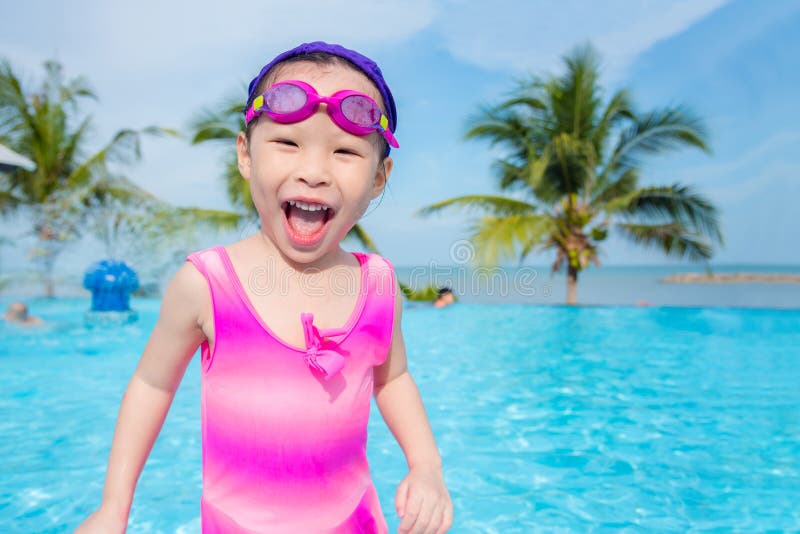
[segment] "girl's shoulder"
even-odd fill
[[[183,263],[168,283],[162,296],[161,310],[159,320],[170,326],[172,332],[187,332],[193,330],[207,313],[210,302],[210,296],[204,276],[193,264],[187,261]]]
[[[221,245],[216,245],[204,249],[200,249],[187,254],[185,258],[186,263],[191,263],[197,266],[197,264],[210,257],[215,257],[221,252],[220,249],[224,249],[225,247]]]
[[[364,252],[358,254],[362,254],[365,258],[365,260],[371,262],[371,264],[385,265],[389,267],[390,270],[394,271],[394,266],[392,262],[386,257],[378,253],[372,252]]]
[[[165,298],[169,295],[180,298],[183,301],[192,300],[198,301],[198,296],[206,292],[207,287],[207,283],[204,275],[201,271],[201,267],[195,262],[185,261],[171,279],[164,294]],[[202,250],[189,256],[199,255]]]

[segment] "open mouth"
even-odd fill
[[[297,243],[303,245],[309,245],[314,244],[321,240],[325,233],[329,222],[335,214],[333,208],[324,204],[294,200],[282,202],[281,206],[285,215],[286,226],[290,238]]]

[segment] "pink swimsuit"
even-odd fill
[[[202,346],[202,387],[201,394],[203,489],[201,504],[202,530],[205,534],[274,533],[304,534],[309,533],[388,533],[388,529],[369,470],[366,453],[367,430],[373,386],[373,367],[384,362],[390,347],[394,312],[395,284],[392,264],[378,255],[353,252],[361,266],[360,292],[353,314],[341,329],[318,329],[311,314],[301,314],[307,347],[293,347],[276,337],[258,315],[243,288],[223,246],[190,254],[187,259],[206,277],[212,297],[215,337],[212,354],[206,341]]]

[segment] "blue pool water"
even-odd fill
[[[408,305],[403,317],[411,371],[421,390],[444,460],[445,476],[455,503],[455,533],[613,530],[644,531],[729,530],[800,530],[800,310],[590,307],[460,304],[441,310]],[[98,504],[119,402],[157,315],[158,300],[133,300],[142,320],[135,324],[107,330],[86,328],[81,320],[87,300],[31,301],[33,312],[50,320],[45,328],[25,329],[0,323],[0,532],[68,532]],[[199,367],[192,362],[138,485],[129,532],[198,532],[200,491]],[[397,532],[393,501],[396,486],[405,474],[403,455],[373,405],[368,448],[373,475],[392,532]]]

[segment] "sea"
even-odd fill
[[[577,290],[578,304],[592,306],[665,306],[800,309],[800,283],[728,283],[686,284],[661,282],[668,275],[684,273],[707,273],[705,266],[686,264],[666,265],[639,265],[591,267],[580,273]],[[550,305],[560,305],[566,302],[566,278],[564,274],[552,274],[550,268],[545,266],[500,267],[477,269],[462,265],[431,265],[411,266],[394,265],[399,281],[415,289],[421,289],[430,284],[440,287],[450,287],[460,302]],[[0,273],[0,294],[24,299],[41,297],[44,284],[29,273],[17,272]],[[800,274],[800,265],[743,265],[728,264],[712,266],[709,272],[716,273]],[[56,295],[66,297],[89,296],[89,292],[81,286],[82,274],[73,273],[56,277]],[[147,283],[151,291],[145,296],[158,296],[174,271],[168,271],[158,284]]]
[[[800,308],[800,283],[727,283],[687,284],[662,282],[669,275],[689,272],[706,273],[706,267],[695,265],[648,265],[644,266],[613,266],[591,267],[578,274],[577,299],[579,305],[716,307],[793,309]],[[565,304],[567,283],[565,274],[552,274],[549,267],[531,266],[473,269],[462,266],[396,266],[398,280],[418,290],[428,284],[450,287],[461,302],[556,305]],[[800,274],[800,265],[729,265],[711,266],[711,273],[725,273]]]

